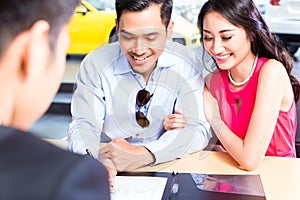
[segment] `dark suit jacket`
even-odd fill
[[[26,200],[83,200],[106,199],[110,199],[110,195],[107,172],[103,165],[98,161],[88,156],[82,156],[66,151],[46,142],[27,132],[23,132],[15,129],[0,126],[0,200],[15,200],[19,199]]]

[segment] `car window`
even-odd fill
[[[99,10],[105,10],[114,9],[115,7],[114,1],[110,0],[87,0],[87,2],[88,2],[93,5],[93,6]]]

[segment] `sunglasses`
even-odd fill
[[[150,100],[153,95],[154,94],[150,94],[150,92],[144,89],[138,92],[136,98],[136,106],[138,107],[138,111],[136,113],[136,120],[139,125],[144,128],[144,127],[148,127],[150,123],[146,116],[142,113],[144,112],[139,111],[140,107],[145,106]]]

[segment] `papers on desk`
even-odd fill
[[[147,200],[158,200],[162,199],[163,193],[167,182],[167,178],[165,177],[158,177],[136,176],[116,176],[114,190],[111,194],[111,199],[114,200],[142,200],[140,199]]]
[[[116,178],[115,183],[115,192],[111,194],[111,199],[114,200],[159,200],[180,199],[197,200],[201,199],[210,200],[220,199],[225,200],[264,200],[266,199],[259,175],[240,175],[218,174],[208,174],[186,173],[151,172],[120,172]],[[177,188],[173,187],[177,184]]]

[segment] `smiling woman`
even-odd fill
[[[204,48],[214,59],[218,67],[214,72],[206,77],[206,83],[207,89],[204,93],[204,106],[206,116],[222,145],[233,158],[239,163],[240,167],[246,170],[254,170],[259,164],[265,155],[269,156],[296,157],[295,145],[296,119],[296,103],[299,98],[299,82],[291,73],[293,66],[293,59],[288,52],[272,35],[259,10],[252,0],[228,0],[221,4],[216,0],[209,0],[203,6],[198,17]]]

